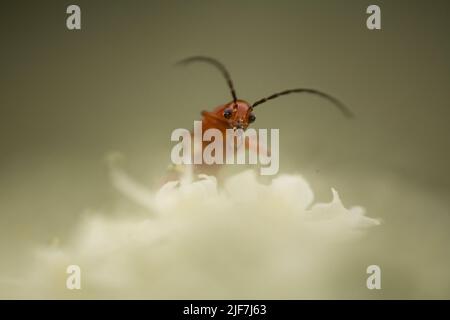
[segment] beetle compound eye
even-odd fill
[[[230,119],[232,115],[232,110],[228,109],[226,110],[225,110],[223,114],[226,119]]]
[[[251,123],[252,123],[256,120],[256,116],[254,114],[250,114],[248,118],[248,122]]]

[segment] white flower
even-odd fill
[[[336,190],[332,189],[333,200],[329,203],[313,204],[314,195],[307,181],[299,175],[282,175],[273,179],[270,184],[260,183],[252,170],[229,177],[220,188],[214,177],[202,175],[194,182],[186,180],[168,182],[156,192],[152,192],[136,183],[115,166],[112,175],[115,186],[128,197],[150,211],[149,216],[144,218],[131,212],[124,217],[119,218],[97,212],[87,214],[66,245],[38,249],[31,272],[25,275],[23,285],[17,288],[16,295],[25,297],[54,298],[283,298],[314,297],[334,284],[325,282],[328,263],[339,260],[339,254],[345,252],[348,243],[358,238],[365,227],[378,225],[380,221],[366,217],[362,207],[344,208]],[[65,288],[65,270],[68,264],[80,265],[82,272],[82,289],[77,296]]]

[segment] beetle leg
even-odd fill
[[[250,151],[253,152],[257,153],[260,156],[270,157],[271,154],[267,147],[267,145],[261,143],[257,140],[256,139],[257,143],[256,145],[252,144],[249,143],[250,139],[245,139],[245,148]]]

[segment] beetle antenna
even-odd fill
[[[317,90],[313,89],[301,88],[293,89],[287,90],[273,94],[265,98],[261,99],[257,101],[252,104],[252,108],[255,108],[256,106],[281,96],[293,93],[308,93],[312,94],[317,95],[328,100],[333,103],[337,107],[338,107],[343,114],[347,117],[353,117],[353,113],[341,102],[339,100],[332,96]]]
[[[189,57],[178,62],[177,64],[182,64],[184,65],[188,64],[192,62],[205,62],[213,65],[220,70],[222,74],[226,80],[232,96],[233,100],[233,101],[236,105],[237,99],[236,94],[231,77],[228,71],[224,65],[222,63],[215,59],[210,57],[202,56],[192,56],[194,57]]]

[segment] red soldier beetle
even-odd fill
[[[352,113],[344,104],[334,97],[319,90],[307,88],[300,88],[290,89],[275,93],[259,100],[253,103],[238,99],[230,74],[224,65],[216,59],[205,56],[193,56],[180,61],[176,64],[186,65],[195,62],[202,62],[212,65],[220,71],[225,79],[232,97],[231,101],[217,107],[212,111],[202,111],[202,131],[204,132],[209,129],[218,129],[225,136],[226,129],[239,129],[246,130],[256,119],[254,112],[256,107],[270,100],[293,93],[306,93],[318,96],[327,100],[335,106],[347,117],[353,117]],[[257,152],[261,152],[264,147],[258,146]],[[207,146],[209,142],[203,142],[203,149]],[[214,172],[217,166],[213,164]],[[204,171],[203,166],[200,171]],[[248,147],[247,142],[245,147]]]

